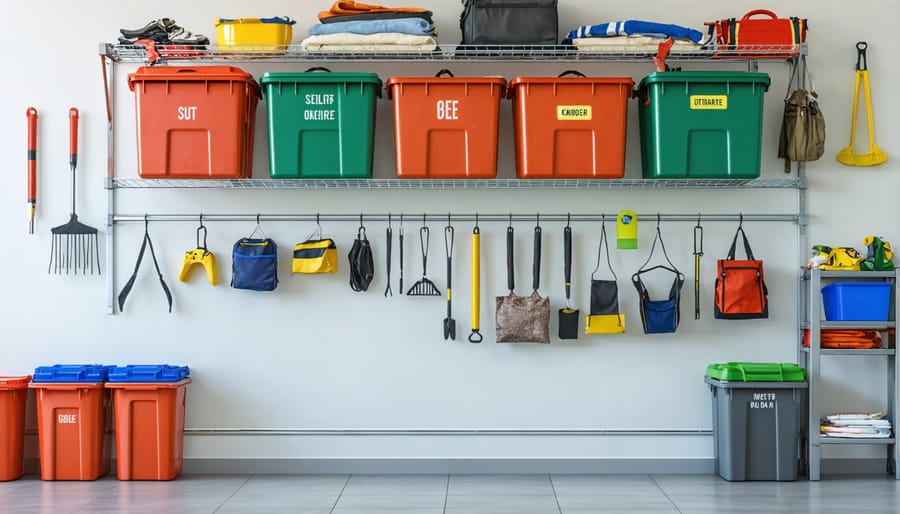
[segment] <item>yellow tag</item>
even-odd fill
[[[592,106],[588,105],[559,105],[557,108],[557,120],[592,120]]]
[[[727,110],[727,95],[690,95],[690,108],[693,110]]]

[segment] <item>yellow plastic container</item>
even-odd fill
[[[292,40],[292,27],[296,22],[288,17],[276,17],[274,18],[247,18],[231,19],[219,18],[216,23],[217,37],[218,46],[222,49],[232,50],[259,51],[284,51]]]

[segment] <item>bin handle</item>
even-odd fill
[[[451,77],[455,77],[455,76],[450,70],[446,69],[442,69],[436,73],[434,77],[440,77],[444,75],[447,75]]]
[[[313,66],[304,71],[307,72],[313,72],[318,71],[327,72],[331,73],[331,70],[325,67],[317,66]]]
[[[198,70],[195,68],[187,68],[181,67],[183,68],[178,68],[175,73],[196,73]]]
[[[561,78],[568,75],[573,75],[582,78],[586,78],[586,76],[582,73],[576,70],[566,70],[559,74],[557,78]]]

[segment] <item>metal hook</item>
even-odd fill
[[[364,226],[363,219],[363,213],[360,213],[359,217],[360,227],[362,228]]]
[[[739,228],[742,227],[743,219],[743,215],[741,212],[739,215]]]
[[[540,214],[538,213],[536,213],[536,226],[539,227],[540,227]]]
[[[392,228],[392,216],[390,212],[388,215],[388,220],[389,228]]]
[[[423,222],[423,226],[427,225],[426,216],[426,215],[424,212],[422,216]]]
[[[661,222],[661,217],[660,213],[657,213],[657,229],[659,230]]]
[[[258,212],[256,216],[256,221],[257,225],[260,225],[260,215]]]
[[[476,211],[475,216],[475,228],[478,229],[479,227],[479,215]]]
[[[702,214],[698,213],[697,221],[697,225],[700,226],[701,220],[701,215]]]
[[[512,228],[512,215],[513,214],[509,213],[509,228]]]
[[[145,232],[148,230],[149,220],[148,221],[149,214],[145,213],[144,217],[145,225]]]
[[[450,226],[451,224],[451,215],[448,211],[447,217],[447,221],[448,221],[447,225]]]
[[[205,228],[203,224],[203,216],[202,211],[199,215],[199,220],[200,228]]]
[[[569,213],[567,213],[567,223],[566,227],[569,228],[570,226],[571,218],[571,214]]]

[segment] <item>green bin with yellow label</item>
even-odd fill
[[[648,179],[691,178],[749,179],[759,177],[760,171],[764,95],[770,84],[770,77],[764,73],[729,71],[716,72],[700,71],[668,71],[652,73],[643,79],[637,89],[643,177]]]

